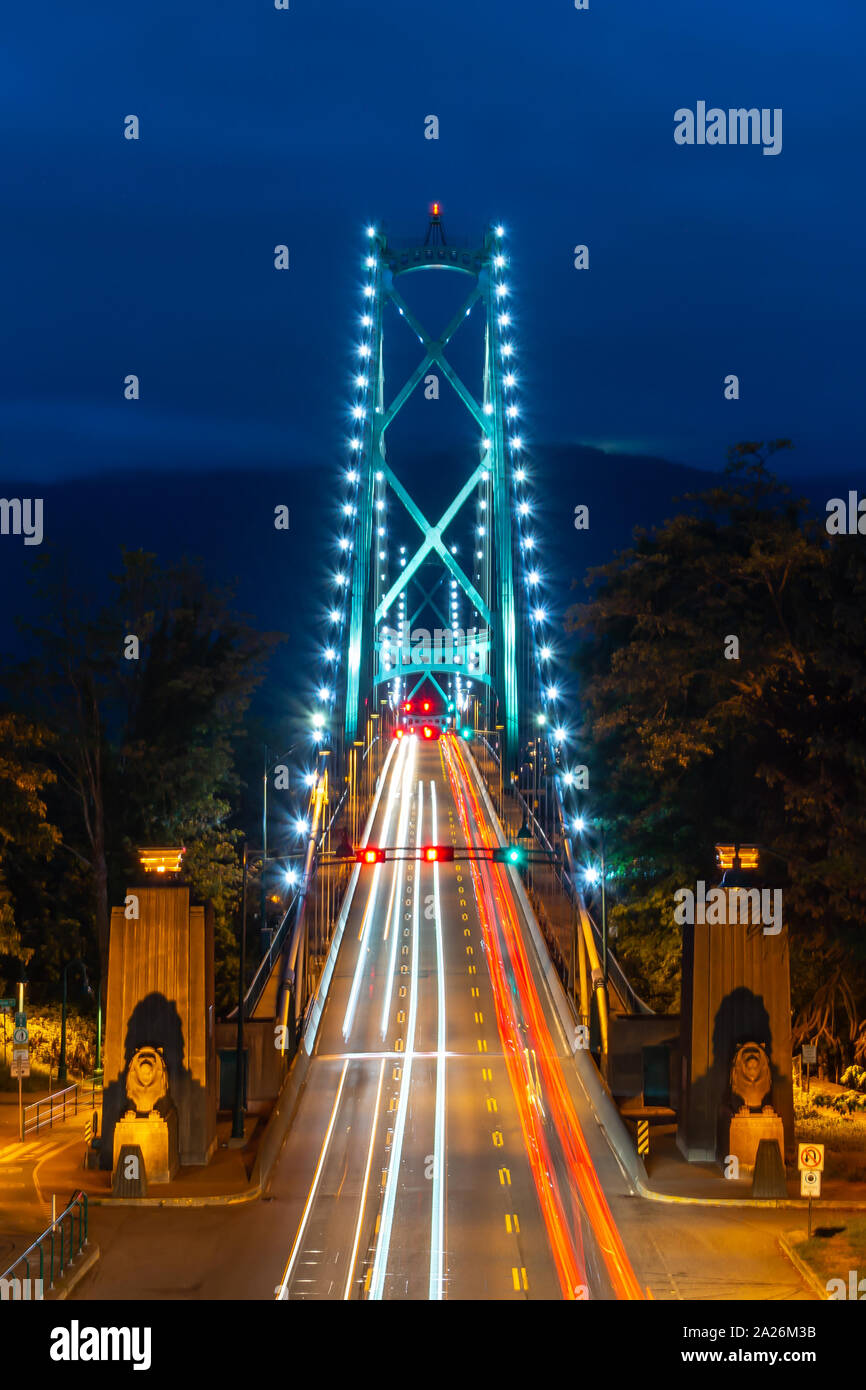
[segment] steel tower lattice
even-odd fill
[[[508,291],[503,278],[502,227],[490,228],[478,248],[468,250],[446,244],[438,207],[435,203],[425,243],[393,248],[383,233],[368,228],[369,246],[358,385],[360,393],[352,412],[359,428],[353,438],[355,491],[351,575],[347,620],[343,628],[342,674],[336,711],[346,748],[357,738],[364,700],[384,685],[408,694],[429,678],[444,694],[447,677],[464,689],[469,681],[492,692],[495,716],[504,727],[504,752],[508,766],[516,765],[520,735],[515,569],[519,536],[513,466],[520,440],[509,439],[506,423],[506,382],[510,346],[502,326],[509,321],[503,302]],[[437,369],[462,402],[479,431],[479,458],[444,511],[431,522],[386,457],[387,430],[430,370]],[[381,628],[399,599],[422,581],[419,571],[433,559],[453,580],[484,627],[472,647],[449,652],[407,647],[403,623],[394,653]],[[431,336],[401,293],[401,276],[436,269],[469,278],[469,292],[439,337]],[[377,555],[377,522],[390,489],[421,534],[417,547],[390,584],[386,582]],[[477,303],[484,313],[483,390],[479,401],[447,359],[446,348]],[[387,399],[384,357],[387,306],[392,306],[424,346],[422,361]],[[478,584],[457,560],[444,535],[472,496],[486,519],[485,561]],[[448,621],[433,590],[422,587],[421,609],[425,602]]]

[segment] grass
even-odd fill
[[[841,1178],[851,1181],[866,1181],[866,1112],[843,1115],[828,1109],[815,1106],[812,1098],[795,1088],[794,1094],[795,1136],[797,1141],[822,1143],[826,1146],[825,1173],[827,1178]]]
[[[811,1239],[794,1240],[789,1237],[794,1249],[825,1287],[830,1279],[841,1279],[845,1286],[845,1297],[849,1297],[849,1271],[856,1271],[858,1281],[866,1276],[866,1217],[847,1218],[843,1215],[831,1218],[832,1223],[817,1227],[818,1232],[823,1231],[827,1234],[814,1234]]]

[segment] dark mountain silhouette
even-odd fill
[[[70,571],[92,605],[105,597],[122,548],[151,550],[168,562],[184,555],[200,558],[212,583],[237,582],[237,605],[262,628],[287,633],[289,638],[274,654],[271,679],[256,700],[260,717],[286,717],[300,696],[298,676],[311,688],[319,668],[317,655],[326,639],[326,610],[338,594],[330,578],[338,567],[337,537],[346,490],[335,465],[291,466],[280,472],[241,468],[211,473],[111,473],[65,482],[32,484],[14,479],[0,484],[1,496],[44,498],[44,547],[25,547],[22,537],[0,536],[0,659],[5,664],[26,652],[27,625],[35,611],[27,580],[34,557],[47,547],[68,557]],[[674,512],[678,495],[708,487],[718,475],[655,458],[608,453],[586,446],[535,447],[529,464],[536,502],[537,564],[547,580],[550,605],[561,613],[582,595],[584,573],[630,544],[634,525],[653,526]],[[432,518],[446,502],[458,470],[454,457],[432,453],[412,459],[413,492]],[[826,500],[856,483],[840,476],[792,480],[793,494],[808,496],[822,516]],[[389,546],[413,545],[419,532],[394,502],[389,511]],[[590,530],[574,530],[574,508],[582,502],[590,508]],[[281,503],[290,508],[289,532],[274,529],[274,508]],[[473,519],[471,504],[466,510],[467,526]]]

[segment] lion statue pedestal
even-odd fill
[[[739,1160],[740,1171],[754,1168],[759,1143],[763,1138],[777,1142],[784,1165],[784,1129],[782,1120],[770,1104],[762,1104],[773,1089],[769,1060],[763,1046],[756,1043],[746,1043],[737,1048],[731,1070],[730,1088],[733,1097],[741,1100],[742,1104],[731,1120],[728,1147],[728,1152]]]
[[[115,1125],[113,1144],[113,1161],[115,1168],[124,1146],[137,1145],[141,1151],[147,1182],[156,1184],[170,1182],[179,1169],[177,1111],[169,1096],[165,1063],[161,1047],[140,1047],[130,1061],[126,1083],[126,1093],[130,1107]]]

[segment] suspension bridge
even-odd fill
[[[335,563],[326,600],[322,667],[308,730],[316,758],[304,828],[306,848],[295,897],[246,995],[245,1019],[277,1030],[281,1066],[292,1066],[296,1112],[280,1163],[293,1176],[294,1227],[274,1234],[286,1247],[276,1298],[642,1298],[643,1294],[605,1197],[601,1170],[611,1159],[598,1118],[607,1104],[609,1132],[618,1118],[604,1087],[610,1009],[643,1012],[584,899],[585,871],[574,859],[587,783],[569,727],[557,614],[540,565],[530,448],[524,436],[510,258],[505,228],[494,224],[475,247],[452,244],[434,203],[423,242],[396,244],[373,225],[366,232]],[[448,392],[460,418],[442,469],[419,468],[419,432],[429,455],[440,395]]]

